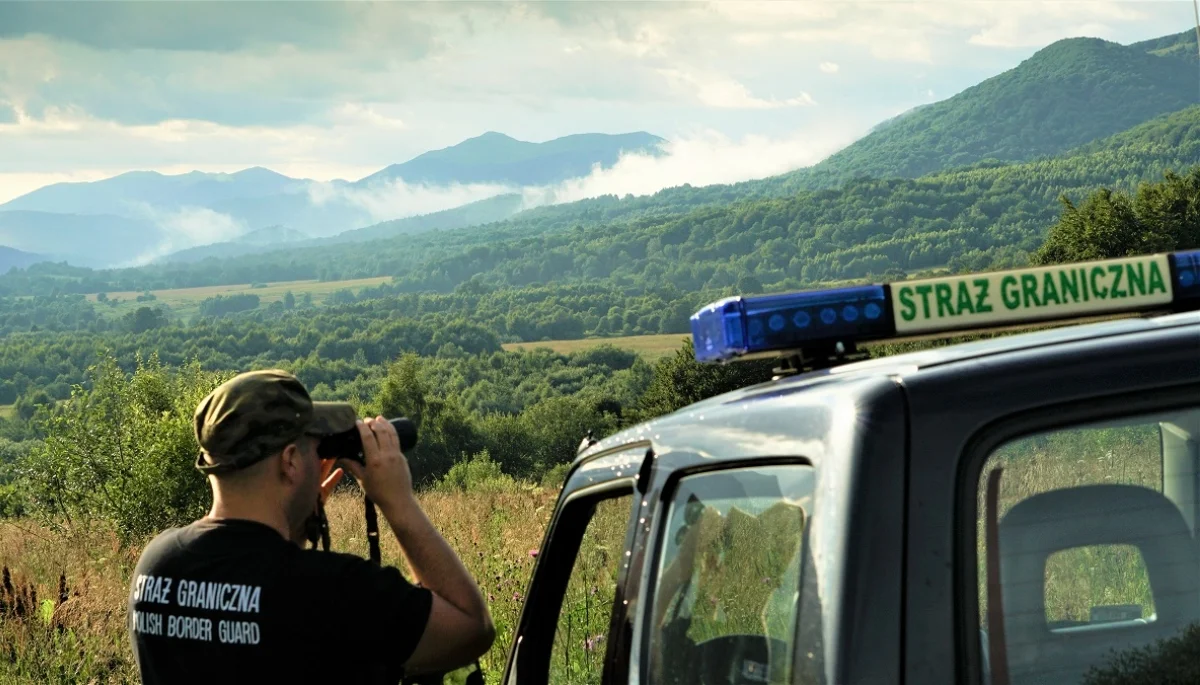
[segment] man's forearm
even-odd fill
[[[392,529],[417,580],[423,586],[431,590],[464,613],[490,623],[490,617],[478,586],[458,557],[421,509],[414,498],[408,497],[395,502],[380,506],[380,510]]]

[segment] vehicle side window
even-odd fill
[[[623,557],[624,542],[633,501],[631,493],[599,502],[584,532],[566,589],[559,615],[551,654],[549,682],[588,685],[600,683],[603,670],[606,637],[616,590],[619,563]]]
[[[651,685],[709,683],[790,682],[791,658],[797,619],[802,543],[812,496],[813,478],[811,466],[788,465],[731,469],[682,477],[669,499],[651,599],[648,633],[648,681]]]
[[[979,626],[985,682],[1012,685],[1036,682],[1097,685],[1163,682],[1164,664],[1200,674],[1200,663],[1181,664],[1178,653],[1194,655],[1200,647],[1200,631],[1186,632],[1200,622],[1200,552],[1195,535],[1200,431],[1200,408],[1069,426],[1009,440],[987,454],[977,487],[977,550]],[[1160,639],[1193,641],[1190,646],[1154,647]]]

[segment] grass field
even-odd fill
[[[561,354],[566,354],[582,351],[606,344],[638,353],[649,361],[654,361],[677,351],[686,339],[690,339],[690,334],[679,334],[670,334],[586,339],[512,343],[504,344],[503,348],[510,351],[526,349],[545,348]]]
[[[13,599],[0,592],[0,683],[138,683],[125,628],[126,596],[139,548],[121,549],[115,536],[101,528],[54,531],[29,520],[0,520],[0,564],[10,571],[16,591],[32,585],[37,597],[24,592],[24,616],[15,616]],[[425,494],[420,504],[483,587],[497,628],[495,646],[481,661],[490,682],[498,682],[534,560],[528,550],[538,548],[557,493],[549,489],[529,489],[503,493]],[[368,556],[361,499],[337,492],[327,507],[332,534],[331,549]],[[408,570],[393,535],[381,535],[382,563]],[[588,624],[575,626],[579,652],[584,652],[582,635],[601,629],[594,614]],[[60,574],[65,574],[69,600],[58,604]]]
[[[305,293],[311,294],[314,304],[320,304],[333,292],[344,289],[355,290],[366,287],[374,287],[390,281],[390,277],[375,277],[371,278],[325,282],[313,280],[267,283],[265,287],[253,288],[251,283],[243,284],[149,291],[158,299],[149,303],[137,302],[136,297],[144,293],[127,291],[106,293],[109,300],[120,299],[119,304],[109,307],[99,307],[97,311],[118,316],[145,304],[165,304],[182,317],[198,313],[200,303],[208,298],[220,295],[226,296],[247,293],[259,295],[262,306],[283,299],[287,292],[291,291],[298,301]],[[98,294],[93,293],[86,296],[89,301],[96,302]]]
[[[652,335],[509,343],[502,345],[503,349],[510,351],[543,348],[562,354],[584,351],[602,345],[610,345],[637,353],[652,362],[674,353],[692,335],[685,333]],[[1072,321],[1056,321],[1040,325],[1027,324],[995,327],[984,331],[972,331],[962,335],[942,334],[916,336],[898,342],[905,343],[916,343],[940,339],[949,342],[964,341],[980,335],[1007,335],[1070,325],[1091,323],[1137,316],[1136,314],[1117,314],[1082,318]],[[894,346],[897,341],[877,341],[862,343],[862,349]]]

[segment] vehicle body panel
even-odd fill
[[[590,489],[620,483],[637,489],[626,542],[627,564],[620,571],[604,683],[641,683],[645,661],[645,604],[654,581],[655,553],[673,483],[688,473],[760,463],[810,463],[816,471],[816,484],[801,576],[797,671],[828,683],[959,682],[978,674],[978,640],[961,625],[963,589],[960,568],[966,560],[959,523],[963,520],[963,483],[974,494],[978,475],[962,457],[980,431],[1006,417],[1103,397],[1200,384],[1200,311],[1149,319],[1129,319],[1053,329],[881,358],[772,381],[708,399],[608,437],[582,449],[564,487],[531,581],[530,602],[549,571],[543,570],[563,505]],[[517,629],[506,682],[515,683],[514,658],[525,630],[546,616],[527,602]],[[970,535],[974,535],[974,500],[970,501]]]

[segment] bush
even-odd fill
[[[19,484],[15,483],[10,483],[6,484],[0,484],[0,519],[9,518],[17,518],[25,516],[27,512],[27,499]]]
[[[203,515],[210,500],[206,479],[192,467],[197,453],[192,421],[193,413],[201,398],[231,375],[206,372],[196,363],[171,372],[153,357],[147,363],[139,359],[135,372],[127,377],[111,356],[89,370],[91,390],[76,385],[69,400],[43,420],[46,440],[33,448],[18,470],[32,509],[50,525],[86,526],[94,520],[112,523],[123,544],[166,527],[183,524]]]
[[[572,466],[572,463],[560,463],[547,470],[542,477],[541,482],[542,487],[558,490],[565,484],[566,477]]]
[[[502,472],[499,464],[492,461],[489,453],[485,448],[471,457],[454,464],[438,484],[437,489],[444,492],[510,492],[516,489],[517,483],[514,478]]]

